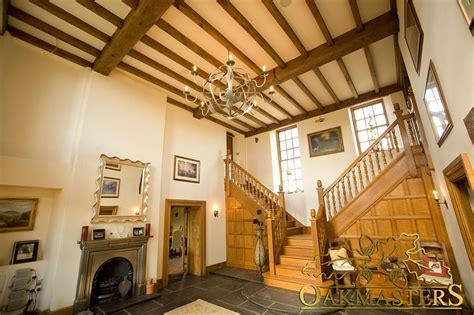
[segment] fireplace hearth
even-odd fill
[[[93,306],[98,306],[112,303],[116,300],[121,300],[132,299],[144,294],[145,290],[146,254],[148,240],[151,236],[136,237],[116,239],[83,241],[79,242],[82,251],[74,309],[75,314],[89,309]],[[131,283],[131,287],[129,291],[123,299],[119,291],[118,286],[126,277]]]

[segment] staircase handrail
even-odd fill
[[[279,263],[280,253],[286,237],[286,219],[285,212],[284,208],[280,208],[274,215],[269,209],[266,213],[267,217],[266,221],[267,227],[268,254],[269,258],[269,271],[271,275],[275,275],[275,266]]]

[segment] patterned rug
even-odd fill
[[[189,314],[223,314],[227,315],[240,314],[208,302],[199,299],[193,302],[192,302],[164,314],[174,315]]]

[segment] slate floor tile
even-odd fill
[[[225,302],[225,303],[237,306],[245,302],[247,300],[245,299],[244,299],[239,291],[236,291],[229,294],[219,298],[218,300],[221,301]]]
[[[137,314],[137,315],[146,313],[144,312],[150,311],[154,309],[156,309],[162,306],[162,304],[156,303],[156,302],[152,300],[142,303],[138,304],[132,307],[126,309],[126,311],[133,315]]]

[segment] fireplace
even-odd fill
[[[142,295],[145,291],[146,254],[147,242],[150,236],[141,236],[128,238],[86,241],[79,242],[82,251],[75,302],[74,303],[74,313],[76,313],[87,310],[92,306],[98,305],[115,300],[122,299],[117,286],[125,279],[128,279],[131,283],[131,287],[125,298]]]

